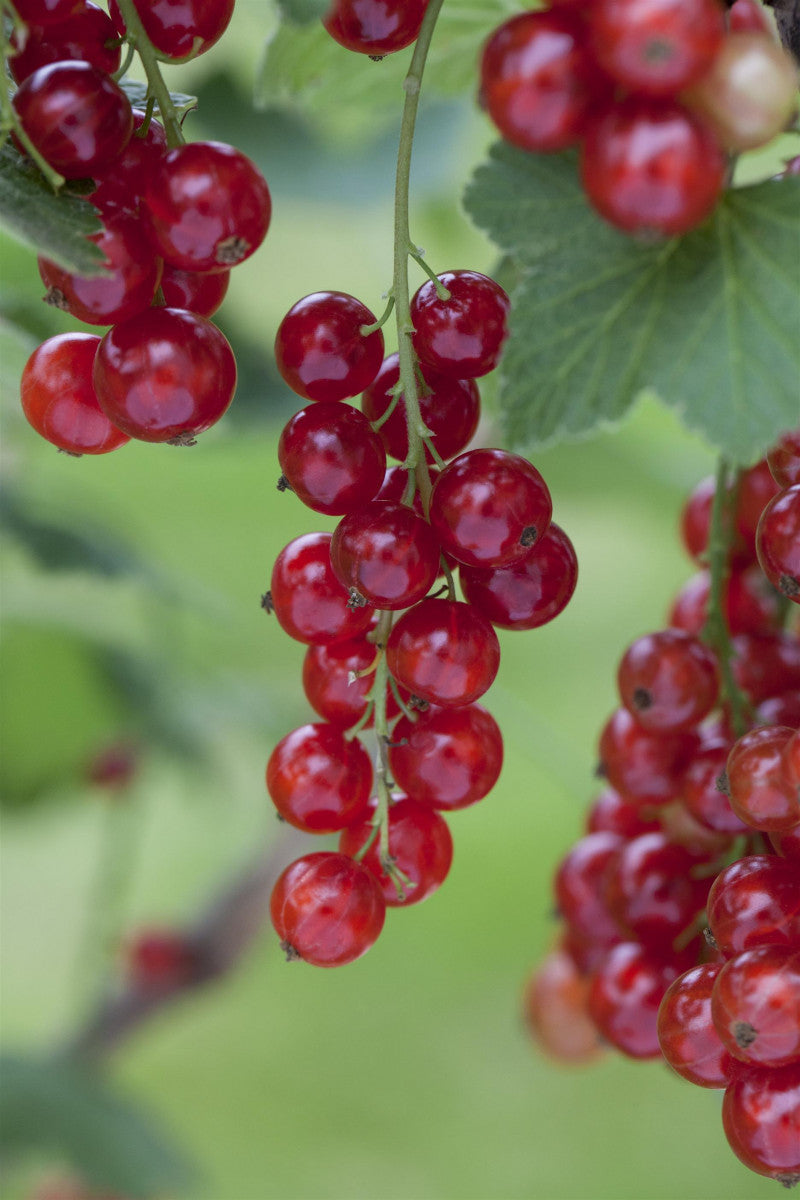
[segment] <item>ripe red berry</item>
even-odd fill
[[[377,647],[363,636],[325,645],[311,645],[304,656],[302,680],[307,699],[316,712],[327,721],[345,728],[355,724],[363,716],[367,703],[367,697],[374,684]],[[389,719],[396,717],[400,711],[390,688],[387,688],[386,699]],[[374,722],[371,717],[368,726]]]
[[[672,98],[707,72],[726,34],[724,10],[718,0],[595,0],[589,13],[592,46],[599,62],[610,75],[628,90]]]
[[[228,290],[230,274],[228,270],[209,273],[201,273],[183,270],[165,264],[160,285],[166,307],[183,309],[210,318],[221,305]]]
[[[689,729],[698,724],[715,706],[719,691],[719,682],[715,655],[698,639],[679,630],[669,629],[640,637],[627,648],[619,664],[617,679],[621,700],[643,728],[653,731],[675,732]]]
[[[128,940],[124,948],[126,973],[132,985],[141,991],[153,992],[173,990],[189,981],[196,972],[198,965],[197,952],[185,935],[176,930],[143,930]]]
[[[228,144],[211,141],[198,141],[170,149],[155,167],[145,189],[144,198],[151,225],[160,253],[171,265],[190,271],[214,271],[229,268],[249,258],[264,240],[271,219],[271,197],[265,180],[253,162],[239,150]]]
[[[606,831],[621,835],[625,839],[634,838],[644,833],[657,831],[661,828],[658,820],[644,817],[640,808],[630,803],[611,788],[605,788],[594,801],[586,814],[585,825],[587,833]]]
[[[63,61],[41,67],[23,81],[11,101],[25,132],[47,163],[67,178],[83,178],[106,169],[125,147],[133,133],[133,117],[130,102],[120,87],[107,75],[85,62]]]
[[[723,609],[729,631],[734,635],[742,633],[764,635],[776,632],[782,626],[782,604],[778,592],[767,582],[758,564],[741,566],[734,565],[723,585]],[[702,571],[691,577],[677,595],[671,607],[668,620],[670,625],[695,635],[700,634],[706,621],[710,591],[710,572]]]
[[[747,832],[747,827],[733,810],[727,796],[717,785],[726,768],[731,743],[727,738],[717,737],[703,742],[689,762],[681,780],[681,791],[683,803],[694,818],[710,829],[721,833],[738,834]]]
[[[493,279],[474,271],[456,270],[438,275],[439,284],[450,292],[447,300],[440,299],[433,281],[428,279],[418,290],[411,301],[411,316],[414,329],[413,346],[422,363],[451,378],[464,379],[480,377],[492,371],[498,363],[507,334],[507,319],[510,303],[507,294]]]
[[[349,404],[322,402],[302,409],[292,417],[281,433],[278,449],[278,457],[285,482],[304,504],[316,511],[330,515],[342,515],[362,506],[373,498],[383,483],[386,461],[384,446],[364,415]]]
[[[304,725],[286,735],[275,747],[267,763],[266,780],[269,794],[282,817],[296,827],[310,833],[329,833],[338,831],[362,818],[367,810],[372,782],[372,768],[369,756],[357,738],[348,739],[340,728],[321,722]]]
[[[106,453],[127,442],[129,437],[113,424],[99,405],[92,380],[93,367],[100,337],[86,333],[72,332],[51,337],[34,351],[24,368],[21,380],[21,404],[27,420],[40,435],[63,451],[74,455]]]
[[[14,9],[21,21],[27,25],[48,24],[54,22],[63,22],[79,12],[83,5],[83,0],[14,0]]]
[[[361,328],[375,324],[375,315],[355,297],[342,292],[317,292],[302,298],[289,311],[283,319],[276,334],[275,353],[278,369],[290,388],[308,401],[340,401],[357,395],[371,384],[380,369],[384,351],[384,339],[380,328],[364,336]]]
[[[121,59],[121,46],[114,43],[116,36],[114,25],[107,13],[92,3],[82,0],[76,9],[64,21],[48,21],[45,25],[29,24],[23,29],[13,28],[9,42],[8,67],[15,81],[20,83],[37,69],[57,61],[76,60],[87,62],[105,74],[111,75],[119,68]]]
[[[800,482],[800,428],[784,434],[776,445],[768,452],[767,460],[771,474],[780,488],[787,489]]]
[[[792,861],[773,855],[747,855],[724,869],[716,878],[709,893],[707,909],[709,927],[717,947],[726,956],[736,955],[757,945],[773,945],[797,948],[800,944],[800,889],[797,882],[797,867]]]
[[[668,1064],[682,1077],[701,1087],[720,1089],[728,1086],[734,1069],[730,1054],[721,1040],[711,1018],[711,999],[714,983],[722,968],[722,963],[707,963],[692,968],[670,984],[660,1004],[657,1021],[658,1038],[661,1051]]]
[[[210,428],[225,412],[233,399],[236,382],[236,366],[233,353],[224,335],[212,323],[200,316],[177,309],[151,308],[113,327],[103,338],[96,354],[93,377],[100,405],[115,425],[131,436],[148,442],[186,441]]]
[[[610,784],[627,799],[638,804],[664,804],[679,793],[681,774],[700,744],[697,736],[690,732],[656,733],[644,730],[626,708],[620,708],[615,711],[604,726],[599,743],[600,770]]]
[[[274,886],[270,902],[271,919],[288,959],[301,959],[316,966],[332,967],[349,963],[362,956],[374,943],[381,931],[385,918],[385,905],[378,882],[367,869],[346,855],[323,851],[306,855],[292,863],[284,870]]]
[[[604,876],[603,893],[606,905],[622,931],[646,946],[667,952],[675,940],[691,926],[703,908],[711,880],[695,875],[703,857],[673,843],[663,832],[653,832],[640,835],[622,844],[610,860]]]
[[[791,1187],[800,1181],[800,1062],[777,1069],[758,1067],[739,1073],[726,1091],[722,1108],[723,1127],[731,1149],[748,1168]]]
[[[587,1010],[589,982],[580,971],[571,955],[563,949],[556,949],[548,954],[526,983],[523,1004],[523,1014],[526,1025],[536,1041],[539,1048],[557,1061],[565,1063],[587,1063],[597,1058],[602,1052],[602,1042]]]
[[[429,525],[405,505],[385,501],[373,501],[350,513],[336,526],[331,543],[331,562],[336,577],[350,592],[354,603],[366,602],[382,609],[399,610],[414,604],[425,596],[436,578],[439,565],[439,546]]]
[[[642,1059],[659,1057],[658,1020],[659,1007],[669,986],[680,973],[680,967],[633,942],[623,942],[611,948],[592,976],[589,997],[589,1012],[601,1036],[628,1057]]]
[[[609,832],[585,834],[575,842],[559,864],[554,877],[554,892],[559,914],[574,931],[586,937],[592,937],[601,944],[609,946],[621,940],[621,932],[618,924],[610,912],[605,897],[605,882],[610,862],[624,843],[622,836]]]
[[[766,726],[752,730],[741,737],[731,749],[726,766],[726,790],[733,810],[747,826],[767,832],[788,831],[800,823],[800,792],[784,775],[782,753],[795,732],[788,726]]]
[[[459,576],[465,599],[491,621],[493,625],[508,629],[525,630],[542,626],[560,614],[569,602],[577,584],[578,563],[574,548],[569,538],[557,524],[552,521],[546,531],[523,557],[503,568],[489,569],[461,566]]]
[[[734,656],[732,662],[734,676],[738,686],[744,690],[755,704],[795,688],[800,688],[800,640],[788,634],[777,634],[759,637],[743,634],[733,638]]]
[[[523,557],[548,530],[552,513],[552,501],[546,483],[536,468],[521,456],[497,449],[478,449],[462,454],[446,466],[437,479],[431,496],[430,518],[443,549],[459,561],[471,567],[495,568],[508,566]]]
[[[561,10],[523,12],[509,19],[495,30],[484,48],[481,65],[481,97],[491,118],[505,139],[525,150],[542,152],[561,150],[580,141],[592,107],[609,93],[610,86],[587,43],[586,25],[580,16]]]
[[[678,103],[656,102],[636,95],[600,112],[589,124],[582,151],[581,176],[590,202],[607,221],[628,233],[671,236],[683,234],[700,224],[713,210],[724,186],[728,164],[724,153],[706,126]]]
[[[322,20],[326,30],[334,40],[347,49],[376,58],[401,50],[411,44],[417,38],[429,0],[333,0]]]
[[[205,52],[218,41],[229,24],[234,8],[234,0],[179,0],[134,0],[135,7],[150,41],[161,54],[171,58],[195,57]],[[123,32],[126,27],[116,0],[110,0],[110,10],[119,31]]]
[[[767,578],[783,595],[796,604],[800,604],[800,483],[778,493],[764,508],[757,528],[756,543],[759,562]]]
[[[294,539],[279,554],[272,570],[270,590],[263,602],[268,611],[274,611],[280,625],[289,636],[303,643],[321,645],[352,638],[364,632],[372,621],[374,610],[368,607],[351,607],[348,603],[348,593],[335,576],[330,561],[331,533],[315,532]]]
[[[468,807],[485,797],[497,782],[503,762],[503,743],[498,725],[489,712],[478,704],[457,708],[431,708],[419,714],[415,722],[403,715],[395,725],[389,750],[389,765],[398,787],[422,803],[447,811]]]
[[[713,989],[711,1009],[714,1024],[723,1043],[731,1054],[746,1063],[772,1067],[781,1067],[800,1060],[800,951],[784,947],[767,945],[755,947],[733,958],[722,967]]]
[[[427,598],[402,615],[392,629],[386,645],[387,664],[393,677],[413,695],[439,706],[457,707],[474,702],[486,692],[496,677],[500,659],[499,642],[493,628],[486,618],[469,604],[442,598]]]
[[[444,818],[431,807],[404,796],[394,797],[389,807],[388,830],[389,853],[396,867],[408,880],[401,897],[394,882],[384,871],[380,863],[379,843],[373,824],[376,802],[372,801],[369,815],[359,823],[352,825],[340,834],[339,851],[353,857],[370,841],[370,846],[360,861],[378,880],[386,905],[406,907],[420,902],[437,890],[448,874],[453,858],[452,836]]]
[[[166,135],[163,125],[151,115],[146,127],[146,133],[142,136],[141,132],[147,118],[146,111],[133,108],[134,132],[126,146],[110,165],[94,173],[96,187],[90,198],[92,203],[105,215],[112,208],[126,208],[138,214],[145,190],[152,175],[167,152]],[[173,304],[168,301],[169,307],[190,307],[183,304]],[[149,231],[149,218],[145,217],[143,221]]]

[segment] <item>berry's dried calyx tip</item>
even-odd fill
[[[538,530],[536,526],[532,525],[526,527],[523,531],[520,537],[520,545],[521,545],[527,548],[532,547],[538,539]]]
[[[286,962],[302,961],[302,955],[287,941],[280,941],[280,947],[284,954]]]
[[[245,239],[235,234],[218,243],[215,256],[218,263],[223,266],[235,266],[250,254],[250,243]]]
[[[736,1043],[741,1049],[745,1049],[755,1041],[758,1035],[757,1030],[748,1022],[741,1021],[736,1023],[734,1030],[734,1035]]]
[[[179,434],[174,437],[167,439],[167,444],[175,446],[191,447],[197,445],[197,439],[189,432]]]
[[[276,485],[277,490],[282,493],[286,491],[294,491],[285,475],[282,474],[279,478]]]
[[[651,707],[652,703],[652,694],[645,688],[635,688],[632,699],[634,707],[638,710],[645,710]]]
[[[68,311],[69,307],[64,291],[54,286],[48,288],[43,298],[44,302],[63,311]]]
[[[793,1173],[789,1174],[779,1175],[774,1178],[784,1187],[788,1189],[796,1187],[800,1182],[800,1173]]]
[[[358,609],[366,606],[367,602],[366,598],[355,588],[350,588],[348,592],[348,602],[347,607],[350,609]]]
[[[271,591],[268,591],[262,595],[260,602],[260,607],[269,614],[273,614],[275,610]]]

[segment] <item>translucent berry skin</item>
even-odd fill
[[[601,964],[593,974],[589,994],[589,1013],[602,1037],[627,1056],[636,1059],[658,1058],[661,1053],[657,1028],[659,1007],[668,988],[680,972],[680,967],[653,954],[637,943],[623,942],[611,948]]]
[[[328,833],[337,832],[363,817],[368,807],[373,775],[369,755],[357,739],[348,739],[340,728],[319,722],[304,725],[284,736],[270,755],[266,771],[267,790],[280,815],[292,825],[309,833]]]
[[[278,457],[284,478],[292,490],[303,503],[315,511],[331,515],[343,515],[371,501],[383,483],[386,466],[386,456],[383,444],[365,416],[353,407],[341,403],[323,402],[305,407],[293,416],[282,431],[278,448]]]
[[[9,40],[8,66],[14,80],[19,83],[41,67],[58,61],[75,60],[87,62],[105,74],[111,75],[119,68],[121,60],[121,47],[107,44],[116,38],[114,24],[106,13],[95,4],[84,3],[63,22],[49,22],[42,25],[28,24],[23,35],[19,29],[14,29]]]
[[[719,1089],[727,1087],[734,1069],[730,1055],[715,1028],[711,1015],[711,999],[714,983],[722,968],[722,963],[707,963],[690,969],[669,985],[659,1008],[657,1022],[657,1033],[662,1054],[669,1065],[683,1078],[701,1087]]]
[[[185,271],[169,266],[165,266],[162,275],[160,287],[167,307],[184,309],[208,318],[218,310],[227,294],[230,272],[226,270],[207,273]]]
[[[108,270],[102,275],[83,276],[69,271],[42,256],[38,258],[39,274],[47,290],[46,300],[80,320],[92,325],[108,325],[118,323],[136,315],[150,306],[162,272],[162,263],[141,223],[130,213],[120,211],[106,215],[101,233],[90,235],[88,239],[101,249]]]
[[[605,898],[605,882],[609,864],[624,844],[621,836],[608,832],[599,832],[585,835],[577,840],[559,864],[554,877],[554,893],[559,913],[571,929],[586,937],[592,937],[601,944],[610,945],[620,940],[620,928],[608,908]]]
[[[457,707],[474,702],[486,692],[496,677],[500,660],[499,643],[491,623],[469,604],[442,598],[428,598],[417,604],[401,616],[391,631],[386,648],[387,663],[392,676],[413,695],[439,706]]]
[[[603,218],[627,233],[672,236],[683,234],[700,224],[712,211],[721,194],[726,176],[726,157],[713,136],[701,122],[678,104],[651,101],[633,96],[600,113],[588,126],[581,159],[581,178],[590,201]]]
[[[779,441],[767,454],[767,460],[771,474],[781,489],[786,489],[800,483],[800,428],[784,434]]]
[[[363,636],[326,645],[311,645],[304,658],[302,677],[303,687],[308,701],[319,715],[333,724],[346,728],[360,720],[366,708],[368,695],[375,682],[376,645]],[[386,694],[387,714],[390,720],[396,717],[400,711],[391,689],[387,687]],[[371,716],[366,727],[370,727],[374,722]]]
[[[800,1180],[800,1063],[780,1068],[754,1068],[741,1073],[726,1090],[722,1110],[723,1128],[731,1149],[746,1166],[755,1172],[791,1186]]]
[[[344,517],[334,531],[331,547],[331,561],[335,575],[346,588],[377,608],[395,610],[409,607],[424,597],[435,580],[439,565],[439,546],[429,525],[404,505],[385,501],[372,501]]]
[[[440,300],[433,280],[428,280],[418,289],[411,302],[411,318],[415,331],[412,340],[415,351],[422,362],[444,375],[459,379],[477,378],[491,372],[498,363],[507,334],[507,319],[510,303],[507,294],[494,280],[480,273],[468,270],[457,270],[439,274],[438,281],[449,293],[449,300]]]
[[[609,81],[599,68],[587,41],[586,24],[578,17],[563,9],[520,13],[499,26],[486,43],[481,60],[481,96],[490,117],[506,140],[528,151],[545,152],[561,150],[581,140],[591,108],[611,91]]]
[[[748,832],[748,828],[732,809],[727,795],[716,785],[726,768],[731,746],[729,739],[717,738],[701,745],[690,761],[682,777],[681,786],[682,801],[693,817],[711,830],[722,833],[737,835]]]
[[[129,437],[113,425],[99,406],[92,381],[93,365],[100,337],[86,333],[71,332],[52,337],[39,346],[28,360],[21,377],[21,402],[25,416],[36,432],[60,449],[73,455],[106,453],[126,443]]]
[[[141,202],[149,180],[167,152],[166,135],[164,128],[158,120],[151,116],[144,137],[139,133],[146,119],[145,110],[133,109],[134,133],[122,152],[102,171],[94,172],[96,187],[90,198],[92,203],[104,215],[112,208],[125,208],[138,213]],[[183,304],[175,304],[168,300],[169,307],[189,307]],[[149,221],[146,217],[145,224],[149,227]]]
[[[378,883],[367,869],[346,855],[323,851],[306,855],[290,864],[279,877],[273,889],[270,902],[271,920],[289,959],[300,959],[319,967],[332,967],[347,964],[361,957],[374,943],[383,928],[386,907]]]
[[[709,928],[719,950],[728,958],[760,945],[774,945],[793,948],[800,947],[800,890],[798,886],[796,865],[786,859],[770,855],[748,855],[727,867],[716,878],[709,893],[707,909]]]
[[[796,604],[800,604],[800,483],[778,493],[764,509],[757,528],[756,543],[758,559],[762,569],[769,580],[784,596]]]
[[[77,14],[83,6],[83,0],[14,0],[14,8],[21,21],[27,25],[48,24],[54,22],[62,22]]]
[[[617,676],[618,688],[623,703],[643,728],[653,731],[674,732],[688,730],[700,722],[715,706],[719,692],[719,682],[715,655],[698,639],[677,630],[670,629],[643,636],[630,645],[620,661]]]
[[[239,150],[225,143],[202,141],[178,146],[168,151],[155,169],[146,187],[144,198],[156,242],[165,261],[184,270],[195,271],[225,270],[249,258],[264,240],[271,219],[271,197],[265,180],[253,162]]]
[[[100,405],[115,425],[131,436],[145,441],[160,442],[189,439],[203,432],[220,419],[232,401],[236,383],[236,366],[233,352],[223,334],[207,319],[178,309],[151,308],[115,326],[103,337],[95,360],[93,378]]]
[[[339,851],[354,857],[371,838],[371,845],[360,861],[377,878],[387,907],[406,907],[420,902],[435,892],[444,881],[452,864],[453,850],[452,835],[444,818],[430,807],[402,795],[390,802],[388,832],[389,852],[399,870],[409,880],[401,897],[392,879],[382,871],[380,862],[379,839],[374,837],[373,819],[376,804],[373,800],[368,817],[344,830],[339,838]]]
[[[780,628],[782,621],[780,596],[768,582],[757,564],[742,567],[734,565],[723,586],[723,609],[730,634],[736,635],[742,633],[761,635],[774,633]],[[707,616],[710,587],[710,572],[701,571],[691,577],[677,595],[671,607],[668,619],[670,625],[695,635],[701,632]]]
[[[171,58],[183,58],[191,54],[195,57],[205,52],[218,41],[229,24],[234,8],[234,0],[181,0],[180,4],[172,0],[134,0],[135,6],[149,40],[160,53]],[[110,0],[110,10],[119,31],[124,31],[125,25],[116,0]]]
[[[405,48],[417,39],[429,0],[334,0],[322,20],[324,27],[333,39],[348,50],[378,58]]]
[[[583,1064],[593,1061],[602,1054],[603,1047],[596,1029],[587,1012],[588,981],[578,968],[571,955],[562,948],[550,952],[527,981],[523,999],[523,1015],[526,1025],[540,1050],[560,1063]]]
[[[322,645],[353,638],[365,631],[372,621],[374,610],[369,607],[349,607],[348,593],[335,576],[330,561],[331,533],[315,532],[294,539],[280,552],[273,567],[267,605],[273,611],[280,625],[289,636],[302,643]]]
[[[545,481],[535,467],[522,457],[499,449],[480,449],[463,453],[446,466],[437,479],[431,496],[430,520],[444,550],[466,566],[489,568],[505,567],[522,558],[547,531],[552,515],[552,500]]]
[[[741,737],[731,749],[726,766],[727,791],[732,809],[747,826],[766,832],[780,832],[790,830],[800,822],[800,796],[797,786],[793,787],[784,776],[782,754],[794,731],[787,726],[766,726],[752,730]]]
[[[87,63],[61,61],[42,67],[24,80],[13,97],[12,104],[28,137],[46,161],[66,178],[85,178],[105,169],[123,150],[131,137],[133,129],[132,108],[126,95],[111,78]]]
[[[640,808],[628,802],[611,788],[606,788],[594,801],[586,814],[585,827],[587,833],[606,831],[621,835],[625,839],[632,839],[644,833],[659,831],[660,827],[658,820],[644,818]]]
[[[679,794],[681,773],[699,746],[699,739],[691,732],[666,733],[658,734],[643,729],[626,708],[619,708],[608,720],[602,732],[599,745],[600,769],[612,787],[633,803],[658,805],[666,803]]]
[[[437,452],[442,459],[448,459],[462,451],[472,438],[477,428],[480,414],[480,399],[477,386],[472,380],[447,378],[428,368],[421,371],[428,390],[420,386],[418,396],[422,422],[428,429]],[[399,381],[399,356],[395,353],[386,358],[374,380],[362,395],[361,408],[368,420],[373,422],[382,416],[394,398],[391,391]],[[408,438],[404,402],[401,394],[393,411],[377,432],[388,454],[402,462],[408,456]],[[428,463],[434,462],[432,453],[424,447]]]
[[[499,778],[503,760],[503,743],[498,725],[489,712],[478,704],[455,709],[432,708],[420,714],[414,723],[403,715],[395,725],[389,750],[389,762],[393,777],[399,787],[420,802],[447,812],[467,807],[479,801],[489,793]]]
[[[703,908],[710,885],[710,879],[696,878],[694,873],[704,857],[675,844],[661,831],[640,835],[621,846],[609,862],[605,877],[603,894],[607,907],[623,932],[645,945],[668,953],[675,939],[689,928]]]
[[[756,544],[757,527],[764,509],[772,498],[776,496],[780,490],[773,477],[767,459],[762,459],[742,473],[738,490],[735,512],[736,531],[743,541],[746,552],[753,561],[757,555]]]
[[[800,825],[791,830],[783,833],[769,835],[770,841],[777,854],[784,858],[789,859],[800,869]]]
[[[729,1052],[742,1062],[763,1066],[782,1067],[800,1059],[800,951],[770,945],[753,948],[728,961],[721,969],[712,994],[712,1018],[719,1036]]]
[[[461,566],[459,578],[465,599],[497,627],[515,630],[525,630],[539,627],[551,621],[563,611],[574,593],[578,575],[578,563],[574,548],[569,538],[557,524],[551,522],[547,530],[526,555],[504,568],[489,569]]]
[[[282,321],[276,334],[275,353],[278,369],[288,386],[308,401],[338,401],[353,397],[364,391],[374,380],[382,364],[384,353],[384,341],[381,329],[364,336],[360,329],[375,323],[375,315],[355,297],[342,292],[318,292],[306,296],[293,305]]]
[[[612,77],[631,91],[666,97],[675,96],[707,71],[723,43],[726,34],[724,10],[718,0],[595,0],[590,9],[591,44],[599,62]]]

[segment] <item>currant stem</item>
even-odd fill
[[[427,275],[434,284],[438,298],[443,301],[450,300],[450,292],[441,282],[435,272],[426,261],[422,250],[413,246],[409,246],[408,253]]]
[[[394,308],[394,294],[390,291],[386,307],[378,320],[372,324],[361,326],[360,331],[361,336],[366,337],[382,328],[389,318]]]
[[[707,614],[701,635],[716,654],[719,664],[723,696],[730,706],[732,728],[738,739],[749,727],[750,706],[746,697],[736,683],[732,667],[733,649],[724,611],[724,590],[729,572],[729,553],[734,533],[733,512],[735,501],[735,490],[729,490],[730,465],[722,455],[718,462],[708,541],[708,559],[710,574],[710,588]]]
[[[135,46],[146,75],[150,92],[156,99],[165,131],[168,148],[173,148],[185,142],[178,115],[160,69],[158,56],[145,31],[133,0],[119,0],[119,6],[128,34],[129,41]]]

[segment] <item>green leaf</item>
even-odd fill
[[[128,97],[133,107],[141,109],[146,109],[148,94],[148,87],[146,83],[126,78],[119,80],[119,85]],[[169,95],[181,121],[188,112],[196,108],[198,103],[196,96],[177,92],[170,92]],[[160,116],[159,106],[156,100],[153,114]]]
[[[159,1196],[187,1187],[194,1175],[182,1153],[178,1152],[140,1109],[118,1095],[91,1073],[67,1062],[6,1055],[1,1064],[3,1086],[0,1092],[0,1148],[5,1158],[16,1158],[42,1151],[68,1163],[93,1188],[117,1192],[136,1199]]]
[[[85,275],[100,275],[105,271],[103,252],[86,238],[102,229],[97,210],[77,193],[85,188],[82,182],[69,184],[56,194],[30,159],[22,155],[7,141],[0,150],[0,219],[12,235],[41,254],[69,270]]]
[[[278,0],[278,6],[282,19],[298,24],[304,24],[316,21],[323,17],[330,6],[330,0]]]
[[[686,425],[737,462],[750,463],[785,429],[797,425],[800,370],[800,277],[800,179],[773,180],[729,192],[708,221],[684,237],[648,244],[627,237],[602,221],[587,204],[577,175],[575,155],[531,155],[502,144],[492,150],[489,162],[478,169],[467,191],[466,206],[473,219],[525,272],[513,296],[511,333],[502,365],[501,401],[510,438],[523,445],[540,444],[567,436],[585,435],[620,420],[643,390],[650,389],[679,413]]]

